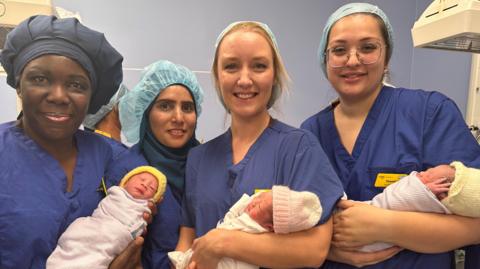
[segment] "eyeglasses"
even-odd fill
[[[382,53],[382,45],[377,42],[367,42],[359,45],[355,50],[355,54],[359,62],[364,65],[374,64],[379,60]],[[346,45],[335,45],[335,46],[328,48],[325,53],[326,60],[329,66],[333,68],[340,68],[345,66],[349,60],[352,53],[352,48]]]

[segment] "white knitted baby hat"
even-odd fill
[[[273,217],[274,233],[289,233],[308,229],[316,225],[320,219],[322,213],[322,209],[319,198],[314,193],[305,191],[301,192],[293,191],[285,186],[273,186],[272,190],[273,200]]]
[[[469,168],[465,166],[460,162],[453,162],[449,165],[455,167],[455,178],[449,190],[447,197],[441,201],[452,213],[459,215],[470,217],[479,218],[480,216],[480,169]]]

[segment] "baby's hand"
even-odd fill
[[[153,218],[157,213],[157,204],[156,204],[152,201],[148,201],[148,207],[150,211],[151,212],[145,211],[143,214],[143,219],[149,224],[152,222]],[[146,226],[144,232],[143,230],[143,235],[145,236],[147,232],[147,228]],[[160,201],[164,198],[162,196],[159,201]]]
[[[451,185],[451,182],[446,178],[441,178],[425,184],[430,191],[437,196],[438,199],[441,200],[447,197],[447,194]]]
[[[423,183],[428,184],[426,183],[431,183],[439,179],[445,178],[450,180],[448,181],[452,182],[454,180],[455,174],[455,169],[452,167],[448,165],[438,165],[438,166],[430,168],[425,171],[421,172],[418,173],[418,177],[420,178]]]

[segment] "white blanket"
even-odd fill
[[[109,188],[107,196],[103,199],[90,217],[83,217],[75,220],[60,237],[57,247],[48,259],[46,269],[70,269],[107,268],[113,259],[135,238],[141,234],[146,226],[146,222],[143,218],[143,213],[149,210],[147,200],[135,199],[122,188],[117,186]]]
[[[217,228],[221,228],[229,230],[239,230],[250,233],[259,233],[268,232],[268,230],[264,228],[252,219],[250,217],[244,210],[249,203],[257,195],[249,196],[245,194],[239,199],[239,201],[232,206],[225,216],[224,219],[217,224]],[[172,263],[176,269],[186,269],[194,252],[190,249],[185,252],[177,251],[169,252],[168,255]],[[253,265],[243,262],[234,260],[230,258],[222,258],[218,264],[217,269],[254,269],[260,267]]]
[[[385,188],[383,192],[377,195],[370,201],[365,202],[378,207],[392,210],[403,211],[413,211],[438,213],[451,214],[450,210],[442,204],[432,192],[422,183],[420,179],[416,176],[417,172],[413,172],[407,176],[392,184]],[[365,246],[360,251],[371,252],[381,250],[393,246],[392,244],[391,244],[381,242]]]

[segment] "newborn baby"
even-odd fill
[[[140,166],[127,173],[118,186],[114,186],[108,189],[108,194],[99,204],[91,216],[78,218],[72,223],[60,237],[58,244],[54,251],[49,257],[46,265],[46,269],[107,268],[113,259],[126,248],[129,243],[144,232],[147,224],[143,217],[143,212],[150,212],[147,201],[151,200],[155,203],[160,199],[166,189],[166,177],[154,167],[148,166]]]
[[[251,197],[245,194],[229,210],[222,221],[216,227],[231,230],[239,230],[250,233],[254,233],[273,232],[283,234],[309,229],[316,225],[320,219],[322,213],[322,209],[319,198],[313,193],[305,191],[300,192],[291,190],[285,186],[281,186],[275,185],[272,190],[256,193]],[[167,253],[169,257],[176,269],[186,269],[194,252],[190,249],[185,252],[177,251]],[[229,258],[222,258],[218,264],[217,269],[237,268],[238,269],[249,269],[258,268],[258,266],[249,264]]]

